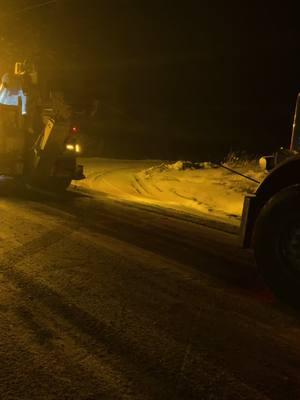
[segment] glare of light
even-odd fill
[[[80,153],[81,152],[81,148],[79,144],[77,144],[76,143],[75,148],[76,153]]]
[[[261,157],[259,160],[259,165],[262,170],[265,170],[267,166],[267,162],[265,157]]]
[[[75,146],[72,144],[66,144],[66,149],[69,150],[74,151],[75,150]]]

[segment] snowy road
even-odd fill
[[[0,249],[1,253],[0,274],[1,283],[0,298],[0,399],[46,399],[147,399],[151,400],[220,399],[300,399],[300,319],[297,314],[277,303],[260,282],[250,255],[238,249],[236,237],[231,229],[223,224],[220,232],[206,226],[200,218],[192,221],[182,215],[128,202],[114,201],[104,196],[70,192],[61,199],[38,194],[28,194],[20,198],[12,196],[0,198]]]

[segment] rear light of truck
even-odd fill
[[[81,151],[81,146],[78,144],[74,144],[68,143],[70,144],[66,144],[66,150],[71,151],[75,151],[76,153],[80,153]]]

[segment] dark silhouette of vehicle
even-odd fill
[[[74,123],[75,116],[70,106],[65,103],[61,93],[54,93],[49,91],[46,100],[41,98],[39,87],[39,78],[34,64],[26,61],[22,63],[16,63],[14,72],[3,74],[0,90],[0,174],[10,176],[23,183],[45,189],[56,190],[64,190],[69,186],[72,180],[84,179],[83,167],[77,164],[76,158],[80,152],[80,146],[77,139],[78,128]]]
[[[246,248],[253,248],[256,261],[268,285],[280,298],[294,305],[300,305],[300,93],[297,99],[290,149],[282,149],[272,156],[261,158],[260,162],[269,172],[257,189],[255,194],[245,197],[241,229],[241,243]]]

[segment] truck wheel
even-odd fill
[[[267,283],[277,296],[284,301],[294,305],[300,306],[300,186],[293,186],[284,189],[272,197],[264,206],[258,216],[254,231],[253,242],[254,252],[257,264],[261,271]]]

